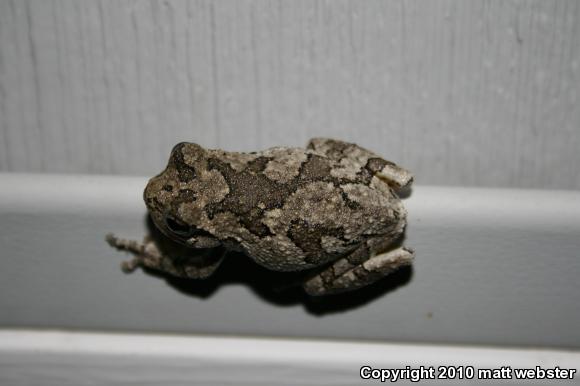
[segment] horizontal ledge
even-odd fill
[[[576,191],[449,187],[423,186],[415,186],[404,202],[409,209],[410,215],[436,217],[462,222],[470,222],[474,215],[482,222],[501,220],[511,222],[525,221],[540,222],[556,222],[561,225],[578,225],[580,214],[580,192]],[[45,211],[66,213],[84,211],[106,212],[145,210],[142,193],[148,179],[144,177],[89,175],[28,174],[14,173],[0,173],[0,211],[40,212]]]
[[[122,356],[203,358],[219,361],[259,361],[263,363],[279,362],[284,363],[307,363],[312,366],[319,364],[343,364],[360,365],[366,361],[383,363],[389,365],[421,364],[426,366],[446,364],[453,365],[470,365],[480,367],[500,367],[507,364],[522,366],[547,366],[556,363],[563,367],[576,368],[580,362],[580,352],[571,350],[516,348],[499,348],[467,346],[406,344],[319,340],[285,339],[279,338],[139,334],[45,330],[0,329],[0,353],[12,353],[23,352],[36,353],[109,355]]]
[[[269,385],[273,384],[299,386],[327,384],[345,385],[368,384],[369,380],[360,378],[363,367],[388,371],[425,368],[432,372],[427,384],[446,384],[447,380],[434,379],[435,374],[440,377],[442,373],[440,366],[468,369],[473,368],[472,378],[461,380],[462,384],[487,384],[488,380],[478,379],[478,369],[499,369],[509,366],[515,369],[553,369],[557,367],[578,374],[579,352],[557,350],[505,349],[435,345],[342,342],[332,341],[178,335],[148,335],[58,331],[0,330],[0,383],[36,385],[57,384],[62,385],[90,384],[111,385],[126,383],[129,378],[132,384],[171,384],[202,384]],[[419,376],[409,374],[398,376],[402,379]]]
[[[126,238],[139,239],[149,232],[142,195],[147,178],[133,177],[16,174],[0,173],[0,245],[2,249],[0,277],[0,326],[8,327],[81,329],[115,331],[137,331],[366,340],[371,341],[423,342],[542,347],[580,348],[578,294],[580,290],[580,191],[542,191],[415,186],[410,196],[403,201],[410,215],[404,243],[417,251],[414,265],[380,281],[374,286],[337,297],[311,300],[299,288],[282,293],[274,288],[279,278],[239,255],[227,258],[211,280],[184,283],[138,271],[131,275],[120,273],[119,264],[127,256],[110,248],[104,241],[104,234],[112,232]]]

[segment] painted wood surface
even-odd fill
[[[112,249],[103,239],[108,231],[132,239],[140,239],[152,230],[146,221],[142,191],[147,178],[108,176],[70,176],[0,173],[0,327],[42,328],[270,336],[402,342],[512,346],[556,347],[580,350],[580,308],[578,304],[580,268],[580,192],[508,189],[492,189],[415,186],[411,195],[403,201],[410,215],[404,243],[417,251],[413,264],[368,287],[341,295],[325,297],[307,297],[297,284],[298,277],[266,270],[240,254],[230,253],[211,278],[204,280],[183,280],[140,270],[130,275],[121,273],[120,262],[130,256]]]
[[[13,330],[0,329],[0,384],[18,386],[140,385],[151,386],[163,385],[308,386],[332,385],[343,386],[379,384],[379,380],[360,377],[362,366],[386,370],[384,384],[415,385],[419,382],[423,385],[488,385],[492,384],[513,385],[578,385],[580,352],[539,349],[506,349],[460,346],[364,343],[359,342],[300,340],[183,335],[123,334],[59,331]],[[536,369],[536,365],[545,370],[558,368],[569,370],[567,379],[518,380],[514,369]],[[498,369],[509,366],[513,368],[512,377],[496,382],[480,375],[478,369]],[[388,369],[406,369],[407,365],[413,369],[425,368],[421,378],[419,371],[406,375],[402,371],[395,375]],[[464,367],[461,376],[451,370],[439,369],[439,366]]]
[[[185,140],[232,150],[252,150],[277,145],[302,146],[311,136],[330,136],[360,143],[413,170],[422,184],[569,189],[580,189],[580,3],[576,1],[236,1],[111,1],[0,0],[0,171],[13,171],[152,175],[162,169],[174,143]]]

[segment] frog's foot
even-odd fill
[[[126,251],[133,255],[132,259],[121,262],[121,269],[126,273],[130,273],[134,271],[139,267],[147,267],[160,270],[163,265],[162,260],[163,262],[164,257],[157,246],[150,237],[146,236],[142,242],[126,239],[119,238],[112,234],[106,234],[106,241],[113,247],[119,250]]]
[[[177,277],[200,279],[206,278],[212,274],[222,262],[225,254],[223,250],[212,249],[210,250],[194,250],[188,252],[195,254],[194,256],[186,255],[173,257],[162,252],[156,243],[150,237],[145,237],[142,243],[132,240],[122,239],[117,237],[112,234],[108,234],[105,239],[111,246],[121,250],[127,251],[134,255],[132,259],[121,262],[121,268],[124,272],[129,273],[135,270],[139,267],[144,267],[164,272]]]
[[[357,264],[356,261],[361,256],[348,256],[337,261],[316,275],[308,279],[303,283],[303,287],[309,295],[324,295],[349,291],[368,285],[376,281],[403,266],[410,265],[414,257],[414,253],[410,248],[402,247],[388,252],[375,255],[368,258]]]
[[[378,167],[375,175],[380,179],[386,182],[388,185],[397,190],[406,188],[411,186],[414,177],[410,172],[400,167],[395,164],[385,160],[381,159],[370,159],[367,165],[368,169],[370,162],[375,162]]]
[[[401,189],[410,186],[413,180],[413,175],[408,171],[370,151],[355,144],[327,138],[312,138],[307,145],[307,149],[313,150],[319,153],[323,154],[327,157],[339,162],[343,159],[348,158],[360,164],[360,167],[366,168],[370,173],[385,182],[394,189]]]

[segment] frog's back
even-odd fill
[[[250,256],[268,268],[280,270],[295,270],[316,266],[345,254],[357,247],[370,234],[384,234],[398,221],[401,213],[398,209],[397,199],[383,182],[372,180],[359,165],[352,162],[340,162],[308,149],[277,147],[254,153],[231,153],[209,154],[208,163],[222,174],[229,188],[229,193],[218,203],[211,205],[207,208],[209,217],[223,222],[210,227],[216,230],[218,237],[235,242]],[[224,226],[225,221],[232,225]]]
[[[248,229],[247,233],[239,234],[241,243],[247,254],[266,267],[277,270],[294,270],[310,268],[336,259],[359,247],[370,235],[383,235],[387,237],[396,230],[404,219],[404,213],[398,205],[377,207],[372,204],[357,205],[356,201],[348,202],[344,199],[345,194],[341,187],[328,182],[316,181],[298,188],[284,203],[282,207],[264,211],[261,217],[251,224],[251,228],[264,232],[257,234]],[[378,196],[378,191],[368,190],[369,196]],[[376,197],[375,202],[382,201]]]

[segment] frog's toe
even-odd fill
[[[379,178],[384,181],[392,187],[398,189],[403,189],[409,187],[412,183],[414,179],[413,175],[408,171],[396,165],[392,164],[388,164],[374,174]]]

